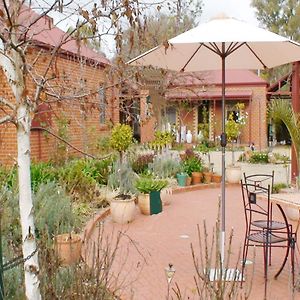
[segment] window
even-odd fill
[[[103,86],[99,88],[99,107],[100,113],[99,118],[100,124],[105,124],[106,120],[106,97],[105,90],[104,86]]]

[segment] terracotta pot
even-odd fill
[[[135,203],[135,197],[133,197],[125,200],[121,199],[115,198],[111,200],[110,206],[110,210],[113,221],[120,224],[126,224],[132,222],[134,219],[136,210]]]
[[[186,182],[186,186],[187,186],[191,185],[192,181],[192,177],[188,176],[187,175]]]
[[[226,168],[226,178],[228,183],[238,183],[240,182],[242,173],[241,168],[240,166],[229,166],[227,167]]]
[[[82,243],[80,235],[76,234],[75,234],[65,233],[67,234],[62,234],[55,236],[55,238],[54,245],[56,254],[61,262],[62,265],[66,266],[78,262],[81,256],[81,249]]]
[[[216,183],[220,183],[222,179],[222,176],[217,174],[212,174],[212,182]]]
[[[205,183],[211,183],[212,177],[212,172],[203,172],[204,180]]]
[[[193,184],[197,184],[201,183],[203,175],[201,172],[192,172],[192,182]]]

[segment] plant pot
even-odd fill
[[[188,176],[186,178],[186,186],[187,186],[191,185],[192,181],[192,177]]]
[[[173,192],[172,188],[164,188],[163,190],[162,188],[160,195],[163,207],[164,206],[170,205],[171,201],[173,196],[172,195]]]
[[[72,264],[78,262],[81,256],[81,249],[82,243],[80,235],[76,234],[64,233],[66,234],[62,234],[55,236],[55,238],[54,245],[56,254],[61,262],[62,265],[67,266]]]
[[[204,180],[205,183],[211,183],[212,177],[212,172],[203,172]]]
[[[162,202],[160,196],[160,191],[153,191],[148,194],[140,194],[138,197],[138,205],[142,214],[148,215],[157,214],[161,212],[162,212]]]
[[[220,183],[222,179],[222,176],[217,174],[212,174],[212,182],[216,183]]]
[[[240,166],[230,166],[226,168],[226,178],[228,183],[238,183],[240,182],[242,173],[241,168]]]
[[[187,174],[183,173],[178,173],[177,176],[177,181],[179,186],[186,186],[186,178],[188,177]]]
[[[192,182],[193,184],[197,184],[201,183],[203,175],[201,172],[192,172]]]
[[[123,199],[113,198],[111,201],[110,206],[110,210],[113,221],[120,224],[126,224],[132,222],[134,219],[136,210],[135,203],[135,197],[131,197],[130,199]]]

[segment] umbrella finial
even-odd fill
[[[218,14],[211,18],[210,20],[223,19],[229,19],[232,18],[227,15],[225,14],[227,13],[222,12]]]

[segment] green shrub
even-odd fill
[[[116,190],[120,190],[118,191],[122,194],[133,193],[133,195],[136,191],[134,184],[138,177],[138,176],[132,169],[129,163],[125,162],[121,163],[120,161],[116,161],[113,165],[112,171],[108,178],[108,185],[111,189]]]
[[[32,188],[34,192],[37,191],[37,190],[42,183],[44,184],[51,181],[56,181],[57,179],[57,174],[56,170],[52,164],[48,162],[42,162],[38,163],[32,163],[30,168],[31,172],[31,182]]]
[[[89,159],[77,159],[68,162],[63,166],[59,169],[58,174],[59,183],[64,186],[67,192],[71,195],[74,200],[91,201],[93,199],[97,184],[97,180],[95,178],[97,173],[96,168]]]
[[[249,163],[255,163],[253,164],[260,163],[268,163],[269,161],[268,156],[268,152],[262,152],[256,151],[252,153],[249,159]]]
[[[192,172],[202,172],[203,168],[203,166],[201,158],[195,156],[191,156],[182,161],[182,170],[190,176],[192,175]]]
[[[121,153],[127,150],[130,145],[132,144],[133,134],[132,128],[128,125],[122,124],[118,124],[113,127],[111,134],[110,141],[110,146],[115,150]]]
[[[50,238],[57,234],[73,231],[74,229],[78,229],[80,226],[80,219],[76,217],[72,210],[71,201],[70,197],[66,195],[65,191],[59,186],[53,182],[49,182],[44,184],[41,184],[34,196],[35,218],[35,222],[37,237],[39,237],[42,233],[46,233]]]
[[[286,185],[288,184],[282,183],[278,183],[273,185],[272,193],[279,193],[281,189],[289,187]]]
[[[141,178],[140,178],[136,181],[135,186],[139,192],[147,194],[153,191],[159,191],[165,187],[167,186],[168,182],[165,180],[160,180],[151,178],[143,177]]]
[[[180,163],[172,158],[168,158],[156,157],[153,162],[149,164],[149,169],[153,174],[155,177],[162,178],[170,178],[175,176],[181,169]]]

